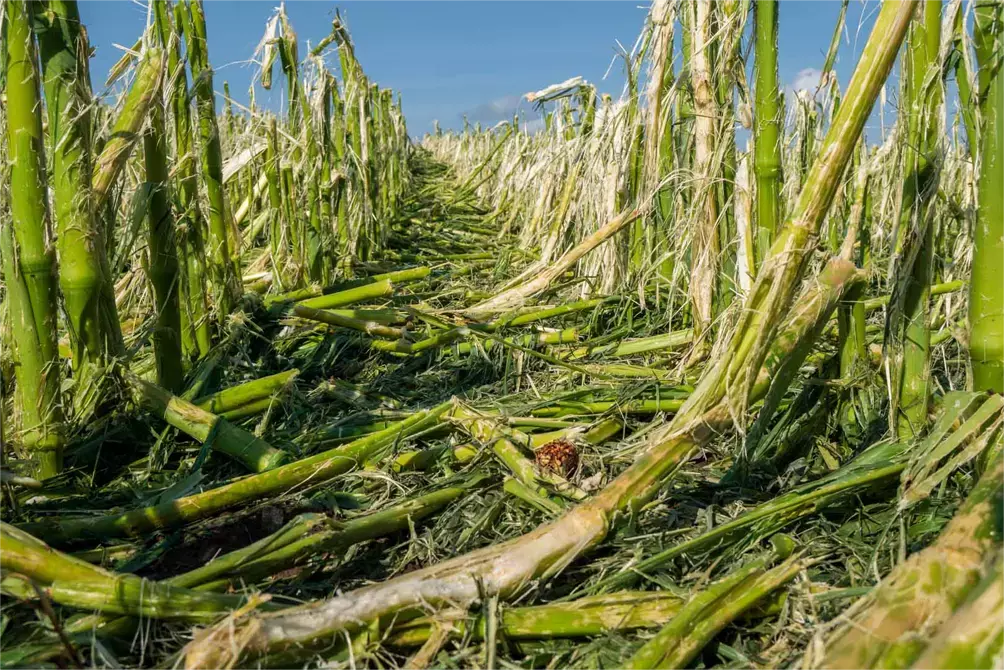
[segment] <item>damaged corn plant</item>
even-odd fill
[[[776,0],[654,0],[634,46],[620,54],[627,82],[617,99],[577,76],[526,95],[541,124],[520,115],[498,125],[409,136],[401,96],[368,78],[342,14],[302,45],[284,5],[263,26],[248,105],[237,104],[209,61],[210,30],[201,0],[150,1],[145,29],[101,83],[92,82],[87,32],[75,0],[2,2],[0,165],[2,520],[0,524],[0,661],[5,667],[660,668],[693,667],[992,668],[1004,662],[1001,604],[1004,452],[1004,297],[999,270],[1004,251],[1004,5],[995,0],[886,0],[868,3],[871,19],[848,82],[835,76],[847,33],[845,0],[815,90],[784,95],[778,76],[778,20],[787,8]],[[872,138],[865,123],[890,95],[897,114]],[[256,105],[255,90],[280,89],[282,109]]]

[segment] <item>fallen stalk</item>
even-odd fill
[[[199,520],[256,500],[292,491],[301,486],[318,484],[349,471],[368,458],[395,443],[436,424],[452,404],[444,403],[428,410],[422,410],[382,430],[358,439],[346,445],[199,493],[156,505],[101,517],[56,519],[22,525],[24,529],[50,543],[61,544],[88,538],[108,539],[120,537],[139,536],[154,530],[172,528]]]
[[[526,607],[504,608],[500,618],[500,632],[509,640],[524,640],[597,636],[613,631],[626,631],[657,626],[666,622],[679,611],[683,599],[674,594],[665,592],[628,592],[584,598],[570,602]],[[387,642],[393,646],[409,647],[421,645],[429,639],[436,626],[448,627],[451,636],[461,638],[469,635],[474,640],[484,639],[484,620],[482,616],[471,620],[463,613],[445,612],[433,618],[421,618],[391,629]]]
[[[634,209],[620,214],[561,256],[533,279],[505,291],[464,311],[467,315],[476,317],[501,312],[521,306],[527,299],[546,290],[552,282],[569,270],[585,255],[626,227],[645,213],[642,209]]]
[[[250,381],[231,387],[210,395],[195,399],[192,403],[203,409],[218,414],[224,414],[253,402],[269,398],[289,385],[299,374],[299,369],[293,369]]]
[[[225,419],[130,373],[123,375],[131,388],[135,400],[167,423],[202,443],[209,442],[214,450],[235,460],[254,472],[262,472],[275,468],[290,459],[288,453],[272,446],[260,438],[230,423]]]
[[[626,667],[638,670],[653,668],[685,668],[711,639],[740,615],[796,576],[808,565],[796,557],[788,558],[793,543],[787,537],[776,544],[771,556],[755,560],[739,568],[695,594],[667,624],[635,653]],[[767,568],[778,559],[784,561],[772,569]]]
[[[551,577],[588,549],[604,539],[617,514],[640,508],[662,485],[665,479],[677,470],[703,442],[728,421],[728,415],[721,407],[662,436],[638,456],[634,463],[604,489],[576,506],[556,521],[541,526],[527,535],[336,597],[289,610],[289,616],[275,616],[250,613],[238,624],[242,643],[238,649],[216,643],[230,638],[232,628],[213,628],[186,649],[186,664],[190,667],[218,666],[244,655],[287,651],[327,640],[334,631],[357,631],[363,622],[372,621],[395,612],[476,602],[484,588],[508,598],[532,581]],[[825,323],[848,284],[838,275],[822,277],[834,284],[818,283],[788,327],[792,330],[776,340],[768,364],[780,367],[788,354],[797,350],[802,338],[814,333],[818,323]],[[764,381],[753,392],[761,397],[767,392],[773,369],[765,367],[760,376]]]

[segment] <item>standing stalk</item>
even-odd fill
[[[673,80],[673,51],[674,25],[676,18],[673,4],[667,1],[654,4],[652,11],[653,29],[655,33],[653,52],[653,65],[648,91],[648,105],[645,135],[645,192],[655,189],[672,172],[674,155],[673,146],[674,137],[672,120],[667,102],[670,97]],[[668,184],[658,189],[657,198],[659,241],[655,248],[666,254],[660,268],[662,277],[669,282],[673,274],[674,257],[667,253],[671,231],[669,225],[672,215],[673,191]]]
[[[210,267],[218,315],[222,318],[230,313],[238,299],[240,287],[231,255],[230,240],[227,218],[227,207],[223,183],[221,146],[215,108],[215,96],[213,88],[213,72],[208,61],[205,18],[200,0],[189,0],[182,15],[199,121],[200,159],[202,176],[206,191],[209,213],[208,236]]]
[[[112,295],[105,243],[100,226],[92,210],[91,188],[92,170],[92,140],[90,107],[93,102],[87,60],[89,46],[75,0],[54,0],[46,5],[34,3],[36,32],[38,40],[52,149],[52,195],[59,261],[59,284],[62,292],[74,369],[79,370],[87,364],[102,366],[108,362],[108,357],[119,353],[118,344],[121,340],[117,311]]]
[[[781,215],[781,190],[783,182],[781,162],[780,132],[781,120],[781,103],[777,69],[778,31],[778,0],[761,0],[754,3],[755,21],[755,65],[754,160],[757,234],[755,247],[756,263],[750,274],[755,277],[756,270],[772,243]]]
[[[916,7],[916,3],[887,0],[883,4],[868,42],[845,94],[844,101],[833,120],[818,157],[812,165],[791,215],[778,234],[758,273],[755,284],[749,291],[736,329],[727,348],[706,373],[681,414],[697,417],[725,396],[735,417],[745,410],[760,362],[764,360],[780,325],[777,315],[786,313],[794,298],[803,272],[818,239],[819,229],[841,183],[841,179],[869,114],[888,75]]]
[[[152,338],[158,385],[178,394],[182,390],[184,379],[180,333],[180,317],[178,295],[179,272],[175,241],[175,225],[168,192],[167,145],[162,90],[158,85],[158,94],[150,110],[149,125],[144,138],[146,178],[149,187],[148,220],[148,272],[153,291],[156,326]]]
[[[926,425],[929,401],[930,349],[929,298],[933,257],[933,223],[930,216],[930,203],[938,184],[938,161],[935,155],[941,126],[937,119],[941,106],[938,53],[941,27],[941,0],[925,0],[922,11],[914,19],[906,55],[903,99],[906,116],[905,171],[895,257],[894,290],[886,325],[886,345],[893,395],[890,405],[890,424],[897,436],[904,437],[918,435]]]
[[[37,457],[36,472],[41,479],[60,473],[64,442],[60,387],[61,378],[57,344],[57,272],[48,205],[37,57],[30,25],[30,6],[22,2],[8,2],[6,6],[6,102],[8,153],[10,164],[11,222],[3,225],[0,241],[8,304],[13,330],[21,439],[24,448]]]
[[[191,114],[188,96],[187,76],[180,55],[180,40],[184,23],[185,6],[180,3],[174,6],[173,21],[167,3],[156,2],[153,9],[160,14],[162,45],[167,51],[168,65],[168,89],[171,101],[175,156],[177,168],[176,201],[179,207],[176,230],[177,246],[182,258],[178,291],[180,306],[182,351],[187,360],[208,356],[212,343],[212,323],[209,317],[209,304],[205,288],[206,268],[203,223],[199,208]]]
[[[969,293],[970,360],[973,390],[992,390],[1004,394],[1004,287],[1000,275],[1001,259],[1004,255],[1004,127],[1004,66],[1001,53],[1004,48],[1004,9],[998,1],[982,0],[977,3],[974,40],[979,67],[978,79],[981,104],[981,157],[978,192],[977,220],[973,235],[972,273]]]
[[[691,279],[690,291],[696,358],[702,357],[710,345],[706,337],[711,324],[720,248],[718,232],[718,212],[715,183],[712,173],[714,161],[716,124],[716,105],[711,80],[712,73],[709,56],[711,37],[711,17],[712,3],[708,0],[696,0],[692,35],[691,76],[694,99],[695,127],[695,152],[694,159],[696,214],[691,252]]]

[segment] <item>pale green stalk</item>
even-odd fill
[[[60,270],[59,279],[66,316],[74,369],[79,370],[87,363],[102,367],[109,357],[120,353],[121,335],[114,301],[108,299],[112,294],[104,236],[92,206],[91,191],[92,167],[92,135],[90,107],[93,103],[90,79],[86,58],[89,48],[86,32],[81,24],[76,0],[53,0],[47,4],[33,3],[52,149],[52,196]]]
[[[217,123],[213,85],[213,71],[208,62],[206,26],[201,0],[187,0],[181,12],[188,55],[188,62],[191,70],[199,124],[199,154],[202,178],[207,196],[209,226],[206,240],[212,287],[219,319],[229,315],[240,296],[240,287],[231,252],[231,233],[229,229],[227,205],[222,175],[222,161],[220,137]]]
[[[978,73],[981,126],[980,166],[977,214],[973,237],[973,251],[968,314],[970,332],[969,350],[973,389],[1004,393],[1004,285],[1000,277],[1001,259],[1004,255],[1004,174],[1004,66],[1001,62],[1004,45],[1004,8],[999,2],[980,0],[976,5],[974,40],[979,68]]]
[[[204,225],[198,203],[198,181],[196,171],[196,161],[186,71],[180,56],[180,45],[186,9],[183,3],[174,5],[173,20],[167,2],[155,2],[154,11],[160,13],[161,39],[168,56],[168,81],[172,112],[171,116],[177,175],[176,200],[179,207],[176,232],[181,259],[179,291],[182,347],[186,359],[205,358],[209,353],[213,340],[212,322],[209,316],[209,303],[205,283],[207,273],[203,229]]]
[[[932,276],[934,224],[929,215],[930,203],[937,189],[939,169],[936,153],[942,124],[938,122],[941,106],[939,47],[942,3],[938,0],[923,0],[922,9],[914,19],[906,53],[902,100],[906,113],[900,121],[906,129],[905,171],[895,253],[894,290],[887,316],[885,346],[891,378],[890,424],[895,434],[905,438],[920,434],[926,425],[929,402],[930,354],[930,285]]]
[[[146,179],[149,190],[149,201],[147,209],[148,227],[148,273],[153,290],[154,311],[156,315],[156,323],[152,338],[158,385],[174,393],[180,392],[184,384],[184,370],[182,364],[181,323],[178,293],[179,276],[174,217],[171,206],[168,181],[167,146],[162,89],[158,82],[157,93],[150,108],[149,123],[144,139]],[[158,25],[158,33],[162,33],[168,27]]]

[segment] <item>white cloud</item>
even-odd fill
[[[506,120],[511,120],[513,115],[516,111],[522,99],[521,95],[506,96],[484,103],[464,112],[470,122],[475,123],[480,122],[484,124],[493,124],[499,121]]]
[[[815,68],[804,68],[798,72],[792,81],[789,87],[792,91],[796,92],[800,90],[806,90],[813,94],[821,81],[822,72]]]

